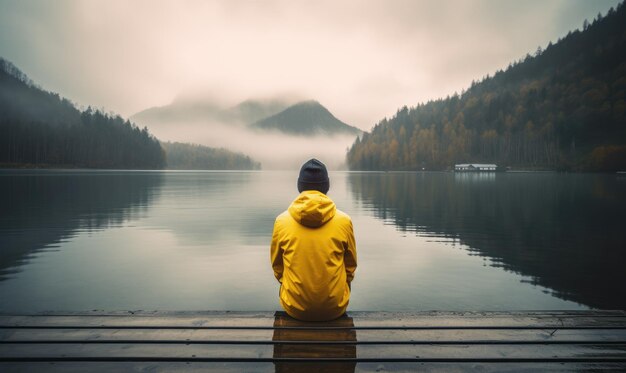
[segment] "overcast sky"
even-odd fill
[[[230,104],[249,98],[289,94],[318,100],[343,121],[367,130],[383,117],[393,115],[397,108],[448,95],[468,87],[471,81],[497,70],[581,26],[583,22],[619,3],[615,0],[587,0],[393,1],[255,1],[134,1],[124,0],[62,1],[0,0],[0,56],[11,61],[44,88],[58,93],[81,105],[93,105],[127,116],[149,107],[167,104],[178,96],[199,95]]]

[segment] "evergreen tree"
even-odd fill
[[[147,128],[142,129],[116,115],[112,115],[90,108],[80,113],[70,101],[38,87],[24,74],[11,63],[0,58],[0,165],[17,167],[25,165],[38,166],[99,168],[148,169],[159,169],[165,165],[165,155],[158,140],[148,132]]]
[[[570,32],[566,37],[512,64],[506,69],[471,85],[469,89],[461,94],[420,104],[411,108],[403,107],[390,119],[383,119],[348,150],[347,159],[349,167],[356,170],[401,170],[448,169],[456,163],[485,162],[514,167],[610,171],[626,169],[626,58],[626,7],[621,3],[616,9],[597,19],[581,31]]]

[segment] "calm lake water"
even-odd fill
[[[8,171],[0,171],[0,312],[19,312],[99,310],[278,310],[278,284],[273,277],[269,261],[269,245],[274,219],[296,196],[296,172],[271,172]],[[395,311],[450,310],[626,309],[626,176],[541,173],[471,174],[435,173],[331,173],[330,197],[354,219],[359,263],[349,309]]]

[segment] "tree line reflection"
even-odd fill
[[[80,231],[91,231],[120,225],[126,221],[140,217],[151,203],[162,182],[162,176],[157,173],[95,172],[91,171],[79,172],[37,171],[11,171],[0,174],[0,209],[3,213],[0,217],[0,280],[4,280],[12,273],[19,271],[20,266],[29,261],[37,252],[54,249],[60,241],[71,237]]]
[[[626,262],[626,232],[623,228],[626,212],[626,179],[610,175],[560,174],[511,174],[395,173],[352,173],[349,177],[349,185],[356,198],[379,219],[392,222],[399,230],[422,235],[441,237],[462,243],[473,253],[491,259],[492,265],[530,277],[532,283],[552,289],[555,296],[597,308],[612,309],[626,309],[626,273],[623,269]]]

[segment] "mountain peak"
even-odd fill
[[[297,103],[274,115],[251,124],[250,127],[260,130],[274,130],[288,134],[297,135],[309,135],[324,134],[328,135],[343,134],[348,134],[357,135],[361,133],[360,130],[345,123],[336,118],[328,109],[315,100],[305,100]]]
[[[318,101],[313,99],[311,99],[307,100],[301,101],[293,105],[294,106],[319,106],[323,107]]]
[[[285,109],[290,104],[286,101],[275,97],[270,99],[248,99],[227,110],[226,115],[228,117],[236,117],[242,122],[249,124],[273,115]]]

